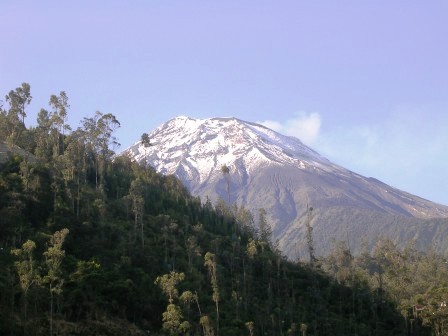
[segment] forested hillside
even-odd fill
[[[0,138],[7,150],[0,166],[0,334],[5,335],[343,335],[399,335],[444,333],[447,268],[440,256],[421,254],[410,248],[400,252],[392,243],[382,242],[374,253],[354,258],[347,247],[339,246],[327,260],[311,259],[311,263],[297,263],[286,260],[270,240],[271,231],[263,209],[255,217],[243,208],[231,207],[222,200],[215,205],[191,196],[175,177],[158,175],[152,168],[132,162],[127,157],[114,157],[113,149],[118,144],[113,132],[120,125],[115,116],[99,112],[82,120],[80,128],[72,129],[66,123],[69,104],[65,92],[50,97],[50,111],[41,109],[36,127],[25,128],[26,108],[31,99],[29,84],[24,84],[8,94],[0,115]],[[27,151],[15,151],[16,145]],[[312,252],[312,238],[308,244]]]

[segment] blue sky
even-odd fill
[[[448,206],[448,49],[446,41],[448,34],[448,1],[304,1],[233,0],[219,1],[150,1],[44,1],[1,0],[0,5],[0,96],[24,82],[30,83],[33,97],[26,124],[33,125],[40,107],[48,108],[49,95],[65,90],[71,103],[69,119],[72,126],[77,127],[81,119],[98,111],[114,114],[123,125],[117,133],[123,149],[170,118],[180,115],[202,118],[218,116],[234,116],[245,120],[262,122],[288,135],[294,135],[336,163],[361,174],[374,177],[403,190]]]

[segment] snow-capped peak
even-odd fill
[[[158,171],[165,174],[175,174],[201,183],[209,179],[224,165],[232,167],[239,165],[238,170],[242,167],[248,173],[256,167],[279,164],[295,166],[304,169],[311,165],[331,164],[329,161],[305,145],[297,138],[282,135],[264,126],[230,117],[203,119],[194,119],[183,115],[170,120],[153,131],[149,136],[152,146],[146,147],[139,141],[125,151],[129,155],[139,162],[145,161]]]
[[[264,126],[230,117],[225,118],[195,119],[182,116],[172,119],[149,134],[151,146],[145,146],[140,140],[123,153],[135,160],[147,163],[165,175],[172,174],[179,178],[194,196],[200,196],[204,201],[207,197],[213,202],[220,198],[225,199],[231,204],[243,205],[255,213],[257,209],[264,208],[269,215],[275,239],[279,239],[281,248],[287,253],[296,253],[297,243],[304,235],[302,221],[306,204],[311,204],[317,209],[313,229],[321,248],[326,249],[329,236],[339,240],[359,241],[359,233],[370,232],[370,237],[377,237],[385,231],[377,217],[395,223],[398,217],[432,218],[437,217],[448,217],[448,207],[438,205],[389,186],[374,179],[364,177],[332,163],[305,145],[297,138],[282,135]],[[391,229],[394,233],[404,227],[393,224]],[[229,167],[229,174],[223,174],[222,165]]]

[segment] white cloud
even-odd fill
[[[298,138],[305,144],[309,145],[315,142],[319,135],[321,124],[321,116],[317,113],[313,113],[309,114],[302,112],[295,115],[294,117],[282,122],[278,121],[270,120],[259,122],[261,124],[276,131],[285,135],[293,136]]]

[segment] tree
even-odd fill
[[[339,283],[344,284],[351,284],[353,273],[353,257],[346,243],[338,242],[336,246],[331,252],[329,256],[325,260],[323,266],[324,270],[333,276]]]
[[[183,281],[185,277],[184,273],[178,273],[173,271],[169,274],[165,274],[156,278],[155,284],[159,286],[163,292],[167,295],[169,303],[166,310],[163,314],[162,321],[163,319],[163,328],[168,331],[169,335],[178,335],[182,332],[186,332],[190,327],[189,323],[186,321],[182,322],[183,316],[180,307],[174,304],[174,300],[178,298],[179,294],[176,287],[179,282]]]
[[[145,150],[145,157],[146,155],[146,149],[150,147],[151,146],[152,146],[151,142],[150,141],[149,135],[147,133],[143,133],[141,136],[141,140],[140,140],[142,145],[144,146]]]
[[[259,211],[259,215],[258,219],[259,225],[259,234],[261,246],[264,248],[265,245],[271,246],[272,229],[270,225],[267,221],[266,215],[266,211],[264,208],[260,208]]]
[[[300,328],[300,330],[302,334],[302,336],[306,336],[308,328],[307,324],[303,323],[301,323]]]
[[[313,216],[312,214],[313,208],[311,207],[307,204],[306,215],[306,223],[305,221],[307,232],[306,230],[307,243],[310,260],[311,265],[313,266],[317,260],[315,256],[314,249],[314,245],[312,232],[313,228],[312,229],[311,223]]]
[[[54,137],[54,144],[53,155],[56,157],[60,155],[64,152],[64,137],[66,131],[70,130],[70,126],[66,124],[67,120],[67,112],[70,107],[68,103],[68,98],[65,91],[61,91],[59,96],[51,95],[49,103],[53,110],[50,116],[51,123],[55,126],[53,131]]]
[[[214,331],[212,326],[212,322],[210,318],[206,315],[202,316],[201,315],[200,321],[201,327],[202,325],[203,329],[204,336],[214,336]]]
[[[213,294],[212,298],[215,303],[216,311],[216,334],[219,335],[219,302],[220,298],[219,295],[219,291],[217,275],[217,264],[215,259],[215,255],[213,253],[207,252],[204,259],[205,259],[205,263],[204,264],[208,269],[210,277],[213,290]]]
[[[79,218],[81,194],[81,187],[85,182],[85,178],[87,169],[86,164],[86,149],[83,141],[84,137],[84,132],[79,128],[66,137],[66,147],[64,153],[59,159],[66,192],[69,198],[72,202],[72,210]]]
[[[24,314],[25,326],[27,322],[27,315],[28,293],[31,286],[37,282],[39,278],[36,268],[35,261],[33,257],[33,251],[35,250],[36,246],[35,242],[31,240],[28,240],[23,244],[21,249],[15,249],[11,250],[11,254],[19,258],[19,260],[14,262],[15,267],[17,271],[19,277],[20,287],[22,291],[23,295]]]
[[[183,273],[178,273],[173,271],[169,273],[171,274],[165,274],[162,276],[158,276],[155,281],[154,283],[159,286],[164,294],[167,295],[170,304],[174,302],[174,299],[177,299],[179,294],[177,288],[176,289],[177,284],[185,279],[185,274]]]
[[[141,137],[141,141],[142,145],[146,148],[152,146],[151,142],[150,141],[149,135],[147,133],[143,133]]]
[[[225,200],[220,197],[219,197],[215,205],[215,211],[220,215],[223,217],[228,218],[232,218],[232,211],[228,204],[227,204]]]
[[[202,312],[199,303],[198,295],[195,291],[194,295],[191,291],[184,291],[180,297],[180,300],[181,302],[189,307],[192,302],[195,302],[197,306],[199,314],[199,316],[202,316]]]
[[[104,188],[106,168],[107,163],[110,161],[114,153],[113,149],[114,149],[120,145],[114,135],[115,130],[120,127],[120,123],[113,114],[104,114],[98,111],[97,111],[93,117],[89,118],[84,118],[82,122],[85,135],[87,148],[93,158],[95,167],[95,184],[98,189],[100,185]]]
[[[252,213],[243,206],[239,206],[235,212],[234,210],[236,224],[237,224],[241,231],[247,234],[254,235],[255,231],[254,226],[254,217]]]
[[[250,336],[254,336],[255,335],[254,331],[255,333],[255,325],[253,321],[248,321],[250,322],[246,322],[245,325],[249,332],[249,334]]]
[[[37,117],[36,140],[36,148],[35,153],[37,157],[42,158],[49,162],[51,156],[50,139],[49,139],[51,127],[52,123],[50,119],[50,115],[48,111],[42,108],[39,112]]]
[[[195,236],[189,236],[186,241],[185,244],[188,257],[188,263],[190,270],[192,266],[192,264],[193,258],[201,255],[201,250],[197,242],[197,240]]]
[[[167,330],[170,335],[178,335],[181,330],[181,326],[183,317],[180,307],[174,304],[170,303],[167,307],[166,311],[162,314],[163,327],[166,331]]]
[[[250,259],[253,259],[257,253],[258,252],[257,245],[258,245],[255,239],[250,238],[247,244],[246,251],[246,253]]]
[[[22,85],[14,90],[11,90],[5,98],[9,105],[9,109],[7,114],[8,132],[8,139],[11,144],[16,144],[17,140],[19,139],[20,135],[24,128],[24,120],[26,116],[25,107],[31,103],[32,97],[30,93],[30,85],[27,83],[22,83]]]
[[[224,165],[221,166],[221,171],[223,174],[225,178],[227,186],[228,201],[229,207],[230,205],[230,170],[228,166],[224,164]]]
[[[134,235],[137,236],[138,227],[140,227],[141,240],[142,248],[144,247],[144,225],[143,220],[145,200],[144,199],[144,187],[143,182],[139,177],[131,182],[131,186],[129,192],[129,196],[132,201],[132,211],[134,214]]]
[[[8,137],[9,133],[9,129],[7,112],[3,107],[3,101],[0,100],[0,140],[2,141],[6,141]]]
[[[19,117],[20,116],[22,120],[22,123],[24,123],[24,119],[26,116],[25,107],[31,103],[32,97],[30,93],[30,85],[27,83],[22,83],[20,87],[16,88],[15,91],[10,91],[6,97],[6,101],[10,103],[10,113]]]
[[[47,283],[49,287],[50,297],[50,335],[53,335],[53,327],[54,295],[59,296],[62,292],[62,288],[64,281],[62,274],[61,265],[62,261],[65,256],[65,251],[61,249],[65,239],[69,232],[69,231],[66,227],[60,231],[56,231],[50,238],[50,244],[48,248],[44,253],[45,261],[48,271],[47,275],[43,279],[44,283]]]
[[[448,287],[444,287],[440,288],[435,288],[428,290],[428,292],[424,294],[419,297],[419,301],[424,304],[424,308],[419,312],[421,320],[422,318],[423,325],[430,326],[436,336],[444,336],[448,335]]]

